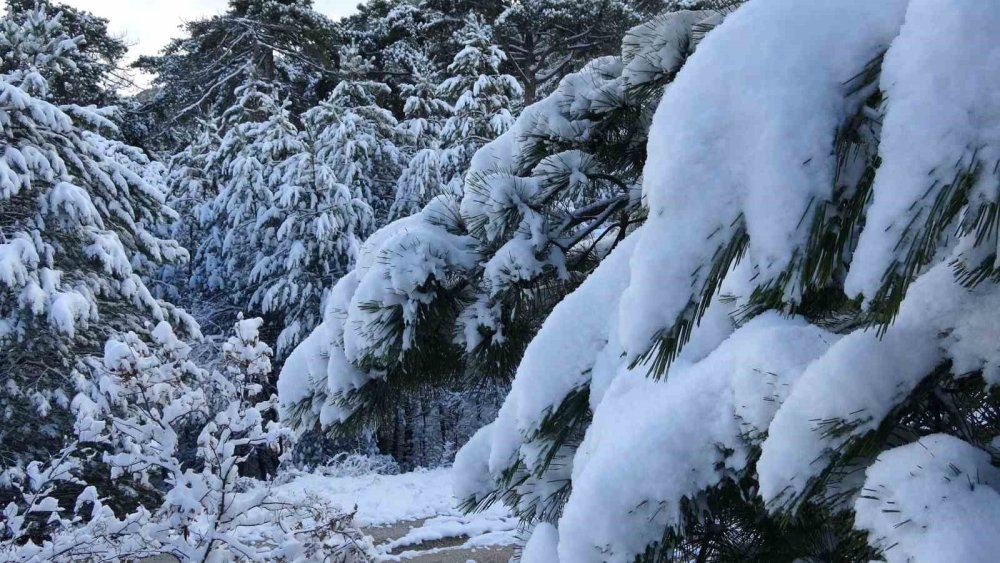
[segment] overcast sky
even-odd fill
[[[224,11],[228,0],[60,0],[65,4],[84,9],[109,20],[111,31],[116,34],[124,35],[131,46],[130,57],[134,58],[140,54],[156,54],[171,38],[179,35],[178,26],[184,22]],[[314,0],[314,5],[318,11],[334,19],[338,19],[353,12],[360,0]]]
[[[109,20],[111,29],[115,33],[121,33],[126,35],[134,51],[139,54],[153,54],[163,47],[170,38],[178,35],[178,26],[183,22],[218,13],[224,10],[228,0],[62,0],[65,4],[84,9]],[[315,0],[314,4],[318,11],[334,19],[338,19],[355,11],[356,6],[360,0]]]

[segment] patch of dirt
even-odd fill
[[[397,522],[387,526],[363,528],[362,532],[372,537],[375,544],[378,545],[405,536],[411,529],[421,527],[428,519],[422,519],[410,520]]]
[[[483,548],[456,550],[417,556],[412,558],[408,558],[404,560],[408,563],[466,563],[470,561],[477,563],[507,563],[514,554],[514,547]]]
[[[514,554],[514,548],[510,546],[482,547],[461,549],[446,549],[457,548],[470,539],[466,534],[460,536],[430,540],[417,544],[398,547],[389,554],[397,556],[407,554],[403,561],[410,563],[467,563],[471,561],[477,563],[507,563]],[[403,537],[413,529],[421,527],[428,519],[419,519],[399,522],[388,526],[366,528],[361,531],[366,534],[372,536],[376,546]],[[440,548],[444,551],[434,552]],[[426,551],[430,553],[419,554]]]

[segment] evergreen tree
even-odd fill
[[[423,53],[419,53],[411,64],[412,74],[408,81],[400,85],[400,93],[404,98],[403,113],[404,119],[399,123],[399,128],[408,146],[419,149],[432,147],[439,144],[439,137],[444,123],[451,114],[451,106],[438,96],[440,81],[440,74],[431,60]]]
[[[415,68],[411,83],[403,84],[401,88],[406,97],[404,108],[404,118],[399,127],[409,160],[396,182],[396,192],[389,215],[390,221],[416,213],[433,198],[446,192],[455,178],[460,177],[464,170],[457,152],[449,150],[442,146],[441,132],[446,119],[452,114],[452,108],[447,102],[437,97],[439,83],[431,62],[425,57],[424,62]]]
[[[38,29],[47,26],[58,26],[65,37],[75,39],[75,47],[66,49],[61,55],[61,65],[48,67],[48,100],[58,104],[95,105],[101,107],[121,103],[118,91],[132,83],[123,67],[127,46],[121,38],[113,37],[107,29],[107,20],[67,5],[47,0],[5,0],[6,13],[3,24],[9,28],[3,33],[4,42],[0,47],[0,72],[10,74],[24,68],[26,58],[31,58],[58,51],[58,46],[32,42],[46,40],[51,41],[54,37]]]
[[[447,67],[464,45],[454,40],[454,36],[466,25],[466,20],[470,17],[477,17],[484,22],[493,22],[502,14],[506,6],[505,0],[422,0],[419,5],[422,13],[419,30],[420,37],[425,43],[425,50],[433,55],[433,59],[441,69]]]
[[[403,0],[376,1],[360,4],[356,13],[338,23],[339,32],[353,44],[359,53],[372,63],[364,78],[385,82],[396,93],[401,85],[409,82],[415,69],[423,64],[426,38],[421,31],[428,13],[417,3]],[[398,114],[404,99],[397,98],[387,108]]]
[[[284,416],[303,431],[318,423],[335,435],[366,427],[395,428],[399,414],[422,412],[412,399],[457,393],[479,417],[492,410],[497,393],[508,384],[526,346],[551,310],[642,218],[637,188],[645,157],[645,139],[652,108],[684,57],[654,58],[663,48],[644,34],[634,50],[634,59],[647,58],[642,64],[606,57],[567,77],[549,98],[526,109],[509,131],[479,151],[466,175],[460,203],[454,195],[439,195],[418,212],[389,224],[365,241],[356,268],[336,285],[328,301],[325,322],[292,354],[278,381]],[[633,63],[646,69],[657,60],[669,65],[659,73],[627,74]]]
[[[185,24],[186,37],[172,40],[160,56],[140,58],[139,67],[155,75],[155,94],[145,105],[144,111],[153,113],[159,122],[160,130],[172,133],[199,117],[210,118],[219,116],[239,100],[238,89],[258,80],[275,89],[274,94],[290,101],[296,113],[303,111],[324,97],[332,85],[336,69],[338,41],[333,23],[313,9],[312,0],[230,0],[227,11],[223,14]]]
[[[204,238],[198,250],[197,261],[191,281],[193,288],[209,293],[221,293],[235,306],[246,302],[252,307],[259,307],[264,295],[253,278],[253,273],[260,260],[275,244],[279,220],[274,207],[275,186],[280,179],[279,166],[286,158],[303,150],[302,140],[291,118],[287,103],[278,101],[271,86],[264,83],[252,83],[238,89],[239,103],[228,110],[222,118],[226,131],[216,152],[208,158],[207,165],[220,171],[219,192],[205,212],[206,222]]]
[[[321,307],[323,298],[332,283],[347,273],[353,266],[361,240],[373,230],[373,210],[367,201],[353,195],[349,187],[339,182],[335,171],[320,156],[320,132],[313,128],[314,122],[309,120],[304,131],[301,150],[289,156],[277,167],[273,215],[278,226],[274,241],[261,254],[250,278],[257,286],[253,301],[259,304],[263,313],[280,315],[283,327],[277,339],[276,356],[281,360],[310,332],[322,322]]]
[[[163,186],[149,181],[139,171],[148,163],[140,153],[104,136],[117,134],[109,111],[54,103],[64,93],[50,89],[48,76],[67,81],[77,59],[76,46],[81,39],[66,36],[58,18],[47,18],[43,11],[28,14],[21,23],[5,18],[0,26],[0,43],[11,49],[3,61],[9,65],[0,77],[0,118],[6,150],[0,168],[0,371],[8,376],[0,393],[4,422],[0,451],[0,463],[8,467],[34,454],[59,449],[69,422],[66,416],[76,384],[69,371],[82,357],[97,353],[110,334],[128,329],[144,335],[150,320],[165,321],[196,334],[197,328],[184,313],[153,297],[144,280],[159,263],[185,260],[188,254],[174,241],[157,237],[152,230],[176,217],[165,204]]]
[[[362,53],[374,61],[374,72],[381,72],[381,78],[395,85],[406,81],[421,53],[428,54],[436,68],[443,70],[463,46],[452,41],[453,35],[462,27],[467,16],[474,14],[487,21],[494,21],[503,10],[503,0],[424,0],[416,3],[405,0],[373,0],[359,5],[357,12],[341,21],[339,27],[345,37],[350,37]]]
[[[500,66],[507,58],[505,53],[493,43],[493,29],[474,15],[467,18],[463,27],[455,36],[455,41],[463,46],[447,69],[449,77],[438,87],[438,96],[452,103],[453,112],[442,128],[442,142],[464,162],[469,162],[477,149],[509,129],[520,106],[522,88],[514,77],[501,73]]]
[[[432,200],[439,195],[459,195],[452,192],[457,178],[461,176],[462,164],[456,152],[436,147],[429,147],[418,150],[410,159],[397,181],[395,197],[389,212],[389,219],[394,220],[417,213]]]
[[[536,0],[371,0],[338,24],[315,13],[311,0],[229,0],[225,13],[186,25],[186,35],[139,65],[157,74],[155,87],[132,99],[121,97],[123,44],[99,17],[47,0],[6,0],[0,42],[0,560],[137,559],[165,552],[186,559],[366,560],[375,554],[344,514],[323,505],[289,506],[245,476],[269,474],[291,428],[309,441],[298,455],[377,446],[397,469],[454,462],[455,494],[470,512],[503,501],[524,524],[523,563],[698,561],[990,561],[1000,549],[1000,394],[1000,257],[1000,46],[1000,8],[983,0]],[[236,318],[236,337],[201,340],[195,320],[166,300],[191,304],[208,325],[246,308],[268,320]],[[174,154],[167,167],[137,142]]]
[[[590,60],[599,56],[614,54],[625,31],[640,22],[633,8],[624,0],[538,0],[533,2],[508,2],[496,22],[496,37],[505,54],[512,73],[524,88],[524,104],[530,105],[550,92],[564,75],[577,70]]]
[[[216,155],[222,140],[220,135],[218,119],[201,121],[193,138],[186,144],[185,148],[171,157],[166,179],[168,191],[167,202],[178,214],[178,220],[169,226],[169,235],[185,248],[197,250],[203,242],[205,224],[210,224],[211,203],[218,194],[222,175]],[[180,269],[168,265],[161,274],[168,288],[175,290],[173,295],[167,297],[178,303],[187,294],[184,290],[192,276],[195,262],[191,261]]]
[[[995,267],[996,119],[967,119],[996,113],[988,77],[999,59],[982,54],[1000,10],[978,2],[956,2],[945,13],[932,3],[803,3],[751,1],[730,15],[699,46],[697,38],[726,14],[679,26],[691,13],[682,11],[638,32],[698,47],[670,85],[650,129],[643,188],[648,218],[577,290],[558,305],[527,349],[497,420],[477,434],[457,456],[458,494],[479,508],[502,499],[536,525],[527,561],[721,561],[866,560],[911,561],[986,560],[992,544],[969,530],[997,523],[998,475],[990,460],[998,433],[995,357],[993,309],[997,293]],[[656,48],[630,71],[647,75],[649,61],[673,58]],[[793,42],[777,47],[756,42],[760,37],[782,37]],[[724,79],[743,85],[738,91],[718,89]]]
[[[348,187],[353,197],[369,203],[378,218],[385,217],[392,200],[393,187],[400,170],[400,152],[396,144],[398,122],[391,112],[381,106],[379,100],[389,94],[389,87],[384,83],[363,78],[371,64],[353,48],[347,48],[342,56],[346,77],[335,88],[328,99],[306,113],[303,118],[316,133],[316,155],[326,167],[335,172],[337,181]]]

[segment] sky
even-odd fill
[[[112,33],[125,36],[130,47],[130,57],[133,58],[141,54],[155,54],[172,38],[180,34],[178,26],[187,21],[223,12],[229,0],[60,0],[65,4],[84,9],[109,20]],[[338,19],[354,12],[360,0],[314,0],[314,5],[317,10],[333,19]],[[141,83],[149,78],[139,77]]]

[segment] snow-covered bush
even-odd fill
[[[148,344],[132,332],[108,341],[103,359],[90,362],[87,384],[72,402],[76,415],[77,446],[47,465],[32,463],[22,472],[7,472],[4,481],[23,493],[5,509],[6,533],[0,547],[0,556],[29,561],[92,559],[131,559],[166,552],[186,561],[217,559],[312,561],[333,557],[343,561],[362,561],[371,555],[371,542],[351,528],[351,515],[327,505],[290,505],[273,497],[267,484],[240,477],[239,467],[256,448],[277,447],[289,432],[270,417],[276,398],[259,399],[263,380],[270,372],[271,349],[259,340],[260,319],[238,320],[233,335],[224,346],[226,371],[209,373],[189,361],[190,347],[178,340],[165,322],[156,327]],[[58,480],[85,485],[80,470],[89,450],[99,451],[117,487],[129,482],[162,498],[157,506],[141,507],[121,519],[101,501],[106,492],[89,485],[78,495],[74,509],[65,517],[55,493]],[[190,428],[201,427],[194,435],[196,451],[192,459],[181,459]],[[48,518],[31,518],[37,512]]]
[[[481,430],[456,456],[456,495],[476,508],[501,500],[538,526],[524,554],[563,561],[792,560],[989,561],[994,548],[986,530],[1000,523],[996,506],[997,404],[997,198],[1000,193],[1000,107],[994,94],[1000,56],[992,36],[1000,20],[1000,7],[973,0],[820,1],[750,0],[706,34],[661,99],[650,131],[642,187],[647,218],[576,291],[557,306],[528,347],[497,421]],[[629,72],[649,73],[634,61]]]

